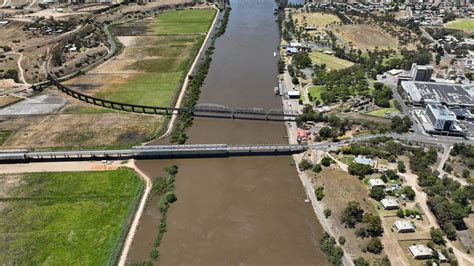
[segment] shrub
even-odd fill
[[[318,173],[322,171],[322,168],[320,164],[315,164],[312,169],[315,173]]]
[[[370,191],[369,196],[373,198],[378,201],[383,200],[381,199],[385,198],[385,192],[383,188],[381,187],[373,187]]]
[[[382,252],[383,248],[383,246],[379,238],[372,238],[368,244],[367,247],[367,251],[374,254],[379,254]]]
[[[399,172],[404,173],[406,172],[406,167],[403,161],[399,160],[397,163],[397,168]]]
[[[301,171],[305,171],[310,169],[314,166],[313,165],[309,160],[303,159],[298,165],[298,166]]]
[[[324,187],[320,186],[319,186],[315,188],[315,192],[317,200],[320,201],[324,198]]]
[[[346,242],[346,240],[344,236],[340,236],[338,240],[338,242],[340,245],[344,245]]]
[[[368,266],[370,265],[369,262],[367,262],[363,257],[359,257],[353,261],[355,266]]]
[[[328,209],[328,208],[324,210],[324,214],[325,218],[329,218],[332,214],[332,213],[331,209]]]
[[[150,257],[153,259],[158,259],[159,257],[159,251],[158,253],[157,249],[153,248],[155,249],[152,249],[150,253]]]
[[[326,167],[330,166],[332,162],[331,158],[327,157],[324,157],[323,159],[322,157],[321,164],[322,165]]]
[[[430,233],[432,241],[436,244],[439,245],[445,245],[444,234],[444,233],[441,229],[432,227],[430,229]]]

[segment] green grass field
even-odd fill
[[[323,52],[314,51],[309,54],[309,56],[314,64],[323,65],[321,64],[326,64],[327,67],[332,70],[338,70],[346,68],[352,66],[353,64],[352,62],[335,57],[335,56],[323,53]]]
[[[118,101],[153,106],[170,106],[172,100],[176,90],[177,83],[182,76],[182,72],[167,72],[163,73],[146,73],[138,75],[128,81],[128,83],[118,85],[118,87],[114,90],[110,90],[95,94],[98,97],[103,97],[113,101]]]
[[[180,83],[186,73],[205,38],[205,34],[208,30],[216,13],[215,9],[188,9],[166,12],[157,16],[152,23],[146,24],[149,30],[153,36],[147,35],[142,45],[126,47],[124,51],[126,59],[140,59],[127,66],[127,69],[139,72],[122,84],[114,85],[95,93],[95,96],[113,101],[153,106],[170,106]],[[119,25],[123,28],[128,25]],[[137,22],[130,22],[132,25]]]
[[[6,130],[2,131],[0,131],[0,146],[3,145],[10,136],[12,133],[12,131]]]
[[[140,180],[132,170],[123,169],[113,171],[91,172],[31,173],[18,176],[1,176],[0,181],[15,182],[19,184],[13,187],[5,196],[3,192],[0,204],[1,213],[0,218],[0,265],[106,265],[117,256],[117,245],[125,228],[125,222],[136,205],[143,186]]]
[[[158,16],[152,24],[152,28],[155,34],[201,34],[207,32],[211,24],[216,12],[214,9],[187,9],[183,10],[168,12],[164,13]]]
[[[456,19],[445,24],[445,27],[455,29],[461,30],[469,32],[474,32],[474,19]]]
[[[308,92],[309,92],[313,99],[313,100],[320,99],[320,94],[326,90],[327,89],[323,86],[312,86],[308,88]]]

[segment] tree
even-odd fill
[[[331,138],[335,136],[336,135],[335,130],[329,127],[322,127],[319,132],[319,135],[324,139]]]
[[[361,222],[363,217],[364,212],[359,203],[357,202],[352,201],[347,204],[347,205],[345,209],[343,210],[341,218],[341,222],[346,226],[350,228],[354,228],[357,224]]]
[[[328,157],[324,157],[323,159],[322,157],[321,164],[322,165],[326,167],[329,167],[331,165],[332,161],[332,159]]]
[[[314,165],[312,170],[316,173],[318,173],[322,171],[322,168],[320,164],[316,164]]]
[[[320,249],[327,255],[328,259],[332,265],[342,265],[342,261],[341,259],[343,255],[343,250],[339,247],[336,244],[336,242],[334,238],[330,236],[327,232],[324,232],[322,237],[320,240]]]
[[[305,159],[303,159],[298,165],[298,166],[301,171],[305,171],[310,169],[314,166],[313,165],[309,160]]]
[[[404,211],[402,209],[398,209],[396,215],[397,213],[397,217],[402,218],[404,218],[405,214],[404,216]]]
[[[373,170],[371,166],[370,165],[366,165],[355,163],[354,162],[350,164],[348,169],[350,174],[358,176],[362,176],[373,173]]]
[[[370,265],[369,262],[367,262],[363,257],[359,257],[353,261],[355,266],[368,266]]]
[[[466,169],[463,169],[462,173],[462,177],[465,178],[471,177],[470,176],[471,173],[470,170]]]
[[[346,240],[344,236],[340,236],[338,239],[338,243],[341,245],[344,245],[346,242]]]
[[[321,201],[324,197],[324,187],[320,186],[319,186],[315,188],[315,194],[318,201]]]
[[[441,58],[440,54],[436,54],[435,59],[436,66],[437,64],[438,66],[441,60]]]
[[[292,79],[292,83],[295,85],[299,84],[299,81],[297,77],[295,75]]]
[[[445,164],[444,169],[446,172],[451,173],[451,172],[453,169],[451,165],[449,164]]]
[[[441,229],[432,227],[430,229],[431,238],[434,243],[438,245],[445,245],[444,234],[444,233]]]
[[[371,189],[369,195],[371,197],[378,201],[383,200],[381,199],[385,198],[385,192],[383,188],[381,187],[374,187],[372,188]]]
[[[416,195],[414,190],[413,190],[411,186],[405,186],[404,188],[403,186],[403,191],[402,193],[406,195],[406,197],[410,200],[414,200]]]
[[[399,160],[397,163],[397,170],[401,173],[405,173],[406,171],[406,167],[403,161]]]
[[[332,213],[331,209],[328,209],[328,208],[324,210],[324,214],[325,218],[329,218],[332,214]]]
[[[366,236],[376,237],[377,236],[381,236],[383,232],[383,229],[382,222],[379,216],[375,215],[368,214],[364,214],[363,218],[363,222],[367,224],[365,231]]]
[[[384,248],[379,238],[372,238],[368,244],[367,247],[367,251],[371,253],[378,254],[380,254]]]

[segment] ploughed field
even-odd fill
[[[113,170],[115,171],[84,172],[32,173],[17,175],[0,175],[0,265],[35,265],[39,264],[60,265],[105,265],[115,261],[119,255],[120,249],[119,243],[125,238],[127,229],[127,220],[132,217],[143,186],[140,180],[132,170],[126,169]]]
[[[186,9],[166,12],[155,17],[132,21],[112,26],[112,32],[123,45],[123,50],[119,55],[108,61],[86,74],[66,82],[68,86],[98,97],[119,102],[155,106],[170,106],[189,68],[205,38],[216,12],[214,9]]]

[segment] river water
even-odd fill
[[[178,200],[171,207],[168,213],[168,228],[160,247],[160,264],[166,265],[281,264],[304,264],[323,265],[327,262],[319,247],[319,240],[322,230],[310,204],[304,202],[305,197],[304,189],[288,156],[250,157],[207,159],[163,160],[141,161],[137,163],[142,170],[152,176],[162,175],[164,167],[174,164],[179,165],[179,172],[176,178],[175,189]],[[214,103],[237,107],[281,108],[281,99],[273,94],[273,89],[277,84],[277,59],[274,55],[279,43],[278,27],[273,13],[276,6],[274,0],[231,0],[232,9],[226,33],[217,40],[212,64],[201,94],[200,103]],[[189,138],[188,143],[220,143],[235,144],[258,143],[287,143],[285,126],[280,122],[273,122],[196,118],[193,125],[188,131]],[[134,262],[147,260],[156,234],[159,217],[156,198],[151,200],[142,220],[131,250],[129,261]]]

